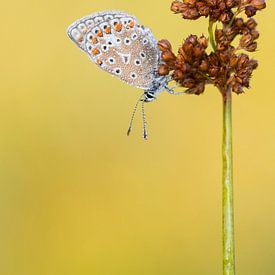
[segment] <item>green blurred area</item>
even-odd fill
[[[0,184],[0,275],[68,275],[73,274],[88,275],[221,275],[221,134],[222,120],[221,97],[215,88],[208,87],[204,95],[174,97],[163,93],[156,102],[145,105],[149,124],[149,141],[143,142],[141,118],[137,116],[132,137],[127,137],[126,132],[133,107],[142,91],[125,84],[97,69],[85,55],[76,48],[66,36],[66,27],[76,19],[96,11],[110,9],[123,10],[136,15],[144,24],[152,29],[157,39],[168,38],[176,49],[187,35],[207,33],[207,20],[184,21],[169,11],[170,1],[63,1],[23,1],[1,2],[1,66],[0,83],[1,87]],[[275,89],[273,84],[275,69],[274,3],[270,1],[268,8],[257,15],[260,30],[259,51],[251,55],[260,61],[260,66],[254,74],[250,89],[243,95],[233,97],[234,151],[234,166],[237,265],[238,275],[275,275],[275,214],[275,107]]]

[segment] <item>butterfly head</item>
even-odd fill
[[[167,87],[169,80],[169,78],[165,76],[160,76],[162,77],[156,77],[151,88],[144,91],[144,96],[141,100],[145,102],[151,102],[155,100],[160,93],[164,91]]]

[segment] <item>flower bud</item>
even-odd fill
[[[186,40],[186,42],[191,43],[193,45],[197,44],[197,36],[195,35],[190,35]]]
[[[252,29],[250,33],[254,40],[258,39],[260,35],[258,31],[255,29],[253,29],[253,31]]]
[[[250,66],[252,70],[256,69],[258,66],[258,61],[253,59],[252,59],[250,60],[249,61],[249,68]]]
[[[243,92],[243,90],[242,85],[235,83],[237,84],[233,85],[232,90],[234,92],[238,94],[244,93]]]
[[[248,34],[243,35],[240,40],[240,46],[243,48],[248,47],[252,42],[253,44],[253,39],[252,35],[248,33]]]
[[[209,75],[215,77],[219,74],[219,67],[215,66],[211,66],[209,69]]]
[[[236,67],[236,66],[238,62],[238,57],[235,55],[233,55],[230,59],[229,66],[233,68]]]
[[[205,0],[206,4],[211,7],[215,7],[217,4],[217,0]]]
[[[183,80],[184,78],[184,74],[181,70],[177,69],[179,70],[175,70],[173,74],[174,81],[175,80],[179,81],[177,80]]]
[[[187,8],[182,11],[182,15],[184,19],[189,19],[194,20],[200,17],[200,14],[198,12],[196,8]]]
[[[198,42],[205,50],[208,46],[208,39],[204,36],[202,34],[202,36],[198,38]]]
[[[163,64],[161,64],[158,71],[159,75],[161,75],[161,76],[169,74],[169,69],[167,65]]]
[[[186,88],[191,88],[195,87],[196,83],[194,79],[192,78],[185,78],[183,82],[183,86]]]
[[[251,30],[255,28],[256,28],[257,24],[256,20],[252,18],[250,18],[246,23],[245,25]]]
[[[200,15],[203,16],[207,17],[208,16],[210,12],[210,8],[209,7],[204,4],[206,3],[200,2],[198,3],[197,4],[197,8],[199,12]]]
[[[222,30],[220,29],[216,29],[215,31],[215,35],[216,41],[220,41],[224,34]]]
[[[245,8],[245,12],[248,17],[251,17],[255,15],[257,11],[258,10],[254,7],[252,6],[248,6]]]
[[[176,57],[175,56],[171,51],[165,51],[163,52],[162,53],[162,57],[163,61],[170,61],[175,60]]]
[[[183,72],[186,73],[190,71],[191,69],[191,67],[189,63],[184,63],[181,69],[182,69]]]
[[[189,7],[195,7],[197,1],[195,0],[184,0],[185,5],[186,4],[188,4]]]
[[[244,54],[240,54],[238,58],[238,67],[243,67],[245,64],[246,66],[246,64],[249,60],[249,59],[248,55]]]
[[[209,67],[209,65],[207,61],[206,60],[202,60],[201,64],[199,66],[199,70],[203,72],[207,72]]]
[[[184,54],[188,54],[187,55],[191,53],[193,49],[193,47],[192,43],[191,43],[188,41],[186,41],[182,46],[182,50],[186,53]]]
[[[248,52],[252,52],[256,51],[257,47],[257,42],[254,42],[249,45],[250,46],[245,47],[245,48]]]
[[[203,47],[202,48],[199,44],[195,46],[193,50],[194,57],[197,58],[201,57],[205,52],[204,48]]]
[[[174,13],[178,13],[182,12],[183,8],[185,7],[183,3],[179,1],[174,1],[171,6],[171,11],[176,12]]]
[[[236,18],[235,23],[234,21],[234,25],[238,27],[238,28],[242,28],[244,25],[244,20],[241,18]]]
[[[219,18],[222,23],[229,23],[233,15],[233,14],[228,11],[229,12],[226,12],[222,13],[220,17]]]
[[[230,9],[234,7],[235,7],[236,3],[236,1],[234,0],[226,0],[226,4],[227,8],[231,8]]]
[[[193,91],[190,91],[192,94],[199,95],[203,93],[205,89],[205,83],[203,82],[201,82],[197,84],[192,90]]]
[[[252,0],[251,3],[251,5],[257,9],[258,10],[264,9],[266,6],[265,0]]]
[[[163,39],[158,42],[158,46],[161,51],[167,51],[167,50],[171,51],[172,47],[169,41],[165,39]]]

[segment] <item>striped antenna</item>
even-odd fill
[[[140,98],[138,100],[134,108],[131,118],[129,127],[127,132],[127,136],[129,136],[132,130],[132,127],[134,119],[137,109],[142,97],[145,95],[143,93]]]
[[[147,128],[147,124],[145,112],[145,108],[144,107],[145,101],[142,101],[142,111],[143,127],[143,137],[146,141],[148,136]]]

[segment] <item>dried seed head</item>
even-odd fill
[[[257,42],[254,42],[252,43],[248,46],[244,48],[245,50],[249,52],[253,52],[256,51],[257,47]]]
[[[244,26],[244,20],[241,18],[236,18],[234,22],[234,25],[238,28],[240,29],[241,28]]]
[[[251,17],[255,15],[257,11],[258,10],[254,7],[252,6],[248,6],[246,7],[245,8],[245,15],[246,13],[247,17]]]
[[[258,10],[264,9],[266,6],[265,0],[252,0],[250,4]]]
[[[169,73],[169,67],[165,64],[161,64],[158,71],[159,75],[164,76],[164,75],[168,75]]]
[[[165,39],[163,39],[158,42],[158,46],[161,51],[171,50],[172,48],[172,47],[169,41]]]
[[[256,29],[257,23],[253,18],[249,18],[246,22],[241,18],[235,18],[234,11],[240,12],[243,9],[248,17],[252,17],[260,10],[265,8],[266,4],[264,0],[176,0],[172,2],[171,9],[173,12],[181,14],[184,19],[190,19],[194,20],[200,17],[209,17],[211,22],[220,21],[222,24],[222,28],[216,28],[215,33],[215,50],[209,53],[206,51],[208,47],[208,39],[204,36],[199,37],[195,35],[191,35],[186,38],[178,50],[177,55],[173,54],[171,45],[168,40],[161,40],[158,44],[161,54],[163,63],[159,68],[159,75],[169,75],[182,87],[186,89],[186,93],[199,95],[204,92],[206,84],[213,84],[221,88],[231,86],[233,92],[238,94],[243,93],[244,88],[248,88],[252,72],[257,68],[258,64],[256,60],[250,59],[245,53],[237,54],[239,49],[245,50],[249,52],[254,52],[257,48],[257,43],[256,41],[259,37],[259,33]],[[239,46],[236,48],[231,45],[236,36],[240,36]]]
[[[253,39],[252,35],[248,33],[248,34],[243,35],[240,40],[240,45],[242,48],[246,48],[247,47],[253,43]]]
[[[172,52],[167,50],[167,51],[162,52],[162,57],[163,61],[171,61],[175,60],[176,57],[175,56]]]
[[[171,11],[176,12],[174,13],[179,13],[183,11],[184,7],[184,4],[182,2],[178,1],[174,1],[171,6]]]

